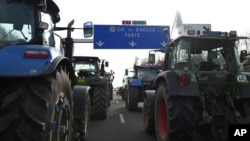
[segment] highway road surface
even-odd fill
[[[120,95],[116,95],[116,92],[114,92],[113,100],[111,101],[111,105],[108,110],[108,115],[107,119],[103,120],[90,120],[89,127],[88,126],[89,132],[86,141],[156,141],[156,139],[155,135],[150,135],[144,132],[143,125],[143,115],[142,108],[143,102],[139,103],[139,107],[137,111],[133,111],[133,112],[127,110],[125,106],[125,101],[123,100],[122,99]]]

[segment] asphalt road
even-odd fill
[[[111,105],[108,110],[108,115],[107,119],[103,120],[90,120],[88,137],[87,137],[86,141],[156,141],[156,137],[154,135],[150,135],[144,132],[143,127],[143,120],[142,103],[139,103],[139,107],[137,111],[135,111],[131,112],[126,109],[125,105],[125,101],[123,101],[120,95],[116,95],[116,92],[114,92],[113,100],[111,101]]]

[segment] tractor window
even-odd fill
[[[201,63],[202,62],[203,62],[207,61],[208,51],[206,50],[202,50],[200,54],[192,53],[191,56],[191,62],[193,65],[197,65]]]
[[[225,61],[224,57],[222,53],[223,53],[223,48],[221,47],[219,48],[213,49],[209,54],[208,59],[210,60],[219,66],[221,67],[219,68],[223,68],[224,64],[225,66]]]
[[[153,80],[156,76],[157,74],[155,69],[138,69],[137,72],[137,78],[143,80]]]
[[[77,73],[81,70],[82,70],[93,73],[94,74],[96,74],[98,70],[96,65],[92,63],[86,62],[76,62],[78,63],[74,63],[74,67],[76,75],[77,75]]]
[[[43,45],[55,47],[55,42],[53,28],[53,23],[49,14],[43,13],[41,13],[41,16],[42,22],[48,23],[49,27],[48,25],[48,29],[45,30],[43,34]]]
[[[26,44],[32,40],[35,36],[35,29],[36,24],[35,19],[36,17],[34,12],[34,8],[27,2],[12,1],[11,3],[5,0],[1,1],[0,2],[0,47],[2,46],[18,44]]]
[[[188,66],[189,54],[188,56],[189,52],[189,49],[190,45],[188,41],[186,40],[179,40],[181,41],[177,43],[174,50],[173,51],[173,58],[171,62],[171,66],[175,69],[183,69],[183,68]]]
[[[208,71],[221,68],[225,65],[225,60],[222,54],[223,50],[223,48],[221,47],[219,47],[211,49],[206,49],[201,46],[200,48],[203,49],[199,52],[201,53],[193,52],[191,52],[191,65],[193,69],[195,68],[200,70],[207,71]]]

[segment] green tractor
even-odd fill
[[[144,123],[145,131],[152,133],[155,132],[157,137],[157,141],[176,141],[185,140],[190,141],[202,136],[204,141],[205,137],[209,137],[213,140],[218,141],[223,141],[228,140],[230,134],[229,130],[235,123],[237,126],[250,124],[250,82],[250,72],[245,69],[250,65],[245,59],[250,55],[246,50],[240,51],[240,44],[246,42],[247,37],[238,37],[235,31],[226,32],[204,31],[202,32],[193,30],[189,30],[186,34],[180,36],[170,42],[166,49],[165,54],[164,71],[158,74],[156,80],[156,90],[153,92],[146,92],[146,96],[144,102]]]
[[[90,86],[90,114],[90,118],[93,119],[106,119],[107,115],[107,111],[109,106],[110,98],[108,91],[108,81],[105,75],[105,69],[103,68],[108,67],[108,62],[102,61],[98,57],[86,56],[74,56],[73,59],[73,67],[75,72],[77,85],[88,86]]]

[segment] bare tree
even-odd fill
[[[249,51],[250,49],[250,39],[246,39],[247,40],[242,40],[239,42],[238,42],[237,46],[239,50],[245,50]],[[250,38],[250,31],[246,31],[246,32],[240,35],[240,36],[249,37]]]

